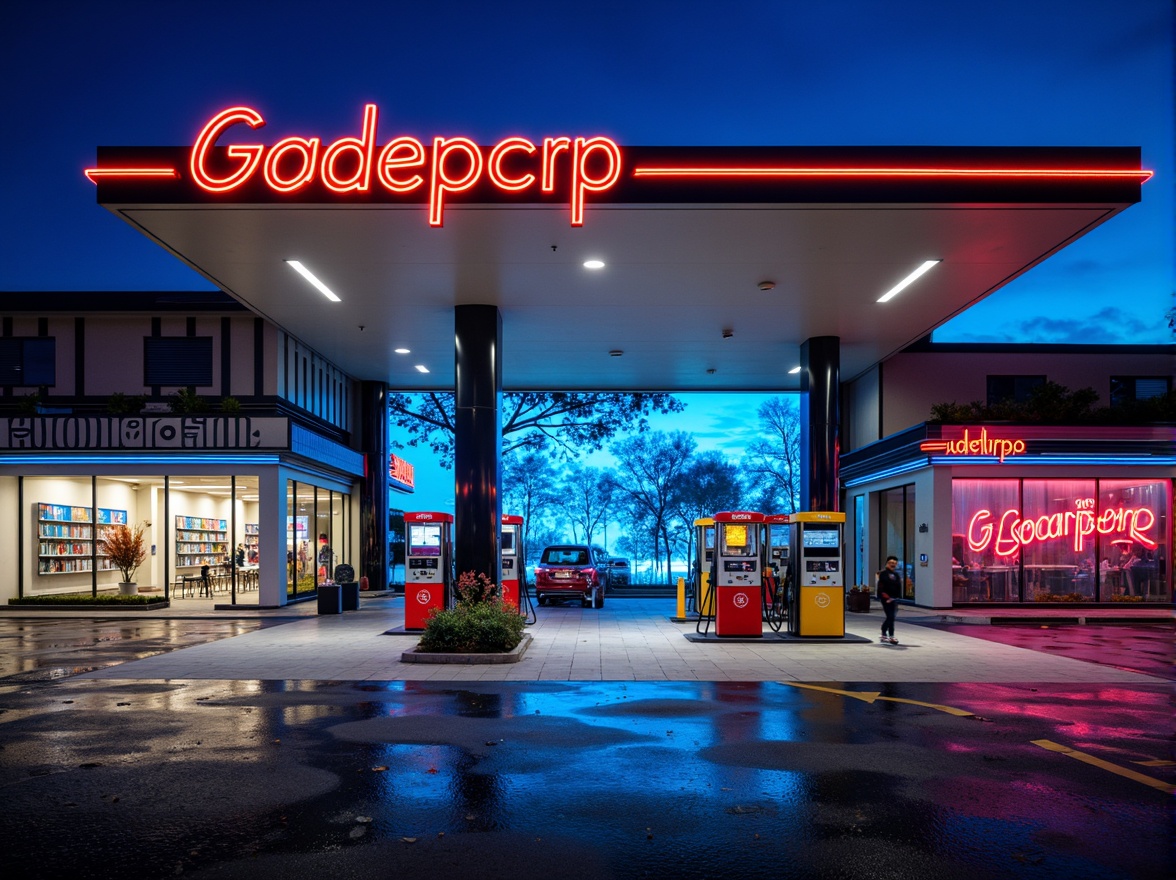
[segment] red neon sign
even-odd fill
[[[413,465],[393,454],[390,455],[389,474],[390,478],[400,484],[410,489],[414,488],[415,469]]]
[[[1023,454],[1026,450],[1026,440],[1019,438],[1005,438],[989,436],[987,427],[982,427],[978,436],[972,437],[969,428],[965,429],[961,437],[953,439],[928,440],[920,443],[921,451],[957,456],[974,456],[997,457],[1002,464],[1007,456]]]
[[[321,138],[288,137],[269,147],[259,144],[233,144],[225,150],[234,165],[230,172],[214,171],[210,157],[218,140],[239,123],[256,130],[266,123],[260,112],[248,107],[231,107],[213,116],[200,131],[190,154],[189,172],[197,185],[209,193],[226,193],[245,185],[261,170],[261,178],[270,189],[279,193],[292,193],[319,178],[324,186],[336,193],[367,192],[377,185],[397,194],[427,189],[429,225],[442,227],[446,197],[468,191],[486,177],[493,186],[504,192],[519,192],[539,185],[540,192],[554,192],[560,164],[570,185],[571,226],[583,226],[586,195],[611,189],[620,180],[622,164],[621,148],[608,137],[545,138],[541,148],[523,137],[509,137],[496,144],[485,157],[482,148],[466,137],[437,137],[433,140],[431,161],[427,160],[424,145],[413,137],[397,137],[377,149],[378,107],[369,103],[364,109],[360,137],[343,137],[322,149]]]
[[[968,524],[967,541],[969,549],[976,553],[982,553],[992,546],[997,556],[1012,556],[1023,546],[1051,540],[1072,539],[1075,551],[1082,551],[1086,539],[1093,535],[1125,534],[1132,540],[1149,549],[1155,549],[1158,543],[1146,534],[1156,523],[1155,513],[1147,508],[1108,508],[1096,514],[1090,499],[1083,499],[1075,503],[1076,510],[1044,515],[1031,519],[1022,518],[1019,509],[1007,508],[997,519],[989,509],[981,509],[974,514]]]
[[[96,184],[102,179],[109,178],[178,179],[181,175],[173,168],[145,168],[123,167],[101,168],[84,169],[84,174],[91,182]]]
[[[649,166],[634,168],[633,177],[688,178],[748,178],[771,179],[827,177],[832,178],[948,178],[971,177],[986,179],[997,178],[1135,178],[1144,183],[1155,174],[1149,170],[1094,168],[987,168],[965,167],[862,167],[693,166],[668,167]]]

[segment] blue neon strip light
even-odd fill
[[[1040,466],[1131,466],[1176,467],[1176,456],[1099,456],[1059,455],[1055,456],[1028,456],[1006,457],[1002,463],[996,456],[969,456],[965,459],[958,456],[938,456],[911,462],[845,481],[845,487],[850,488],[911,472],[929,466],[1011,465]]]
[[[163,454],[154,456],[122,455],[54,455],[0,455],[0,466],[27,465],[173,465],[265,465],[282,463],[280,457],[275,455],[188,455],[180,456]]]

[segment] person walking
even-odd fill
[[[901,594],[902,586],[902,579],[897,570],[898,559],[892,555],[887,557],[884,569],[877,573],[877,582],[878,594],[885,616],[881,629],[881,642],[896,645],[900,643],[894,636],[895,618],[898,598]]]

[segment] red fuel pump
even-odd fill
[[[520,583],[525,581],[525,574],[523,570],[522,539],[523,518],[519,516],[503,514],[502,519],[500,552],[501,568],[501,593],[503,601],[512,604],[521,610],[520,593]]]
[[[745,511],[727,511],[714,514],[715,544],[711,582],[715,591],[715,634],[720,637],[763,637],[762,610],[760,543],[765,518],[761,513]]]
[[[430,612],[434,609],[447,608],[452,587],[452,532],[454,517],[450,514],[434,512],[405,513],[406,548],[405,630],[423,630]]]

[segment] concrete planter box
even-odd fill
[[[401,654],[401,661],[407,663],[451,664],[462,665],[475,665],[517,663],[521,660],[532,641],[531,634],[524,634],[518,646],[510,652],[500,653],[426,653],[414,649]]]

